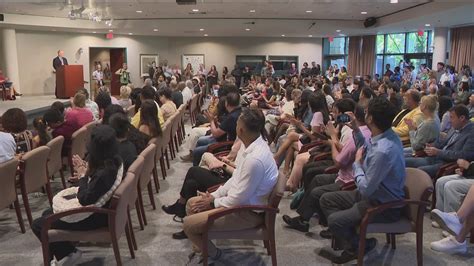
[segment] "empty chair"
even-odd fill
[[[15,208],[17,217],[20,227],[22,233],[25,233],[25,229],[17,196],[16,187],[16,177],[18,162],[18,160],[14,158],[6,162],[0,164],[0,184],[1,182],[0,191],[0,209],[4,208],[11,205],[13,203]]]
[[[62,154],[61,156],[62,147],[64,143],[64,137],[62,136],[58,136],[47,143],[46,146],[50,148],[50,151],[47,163],[48,176],[52,179],[53,179],[55,174],[59,172],[63,187],[66,188],[66,183],[64,175],[62,168]]]
[[[28,152],[24,154],[20,163],[20,178],[19,178],[22,197],[25,209],[30,226],[32,225],[32,215],[29,203],[28,196],[29,193],[38,191],[42,188],[45,188],[48,198],[50,205],[52,205],[52,194],[51,190],[50,183],[47,171],[47,162],[50,151],[50,148],[46,146],[42,146]]]
[[[395,249],[396,241],[395,235],[398,234],[413,232],[416,234],[417,265],[423,265],[423,220],[426,207],[430,204],[428,200],[433,191],[433,184],[429,175],[425,172],[419,169],[413,168],[406,168],[405,195],[405,199],[395,202],[385,203],[373,208],[368,209],[360,225],[360,235],[358,261],[358,265],[363,265],[366,233],[387,233],[387,242],[392,243],[392,248]],[[392,223],[369,223],[371,217],[389,208],[398,207],[404,207],[403,217],[399,221]]]
[[[110,208],[88,207],[82,207],[59,213],[52,214],[46,218],[41,232],[42,246],[44,265],[49,265],[49,243],[65,241],[76,242],[88,242],[111,243],[113,248],[117,265],[122,265],[118,241],[125,231],[131,257],[135,258],[132,240],[130,230],[128,223],[128,211],[129,203],[134,201],[133,196],[137,186],[138,178],[133,174],[129,172],[115,191],[110,204]],[[91,213],[89,212],[107,214],[109,223],[108,227],[87,231],[75,231],[69,230],[51,229],[52,223],[64,217],[80,213]]]

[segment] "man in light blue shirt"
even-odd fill
[[[343,253],[339,256],[330,258],[333,263],[342,264],[357,258],[359,237],[356,233],[356,229],[369,208],[392,201],[396,201],[404,198],[405,170],[405,165],[403,153],[403,147],[398,136],[391,128],[391,124],[396,114],[395,107],[387,99],[381,97],[370,100],[366,115],[366,123],[372,134],[372,140],[366,142],[358,127],[356,120],[352,117],[353,134],[355,143],[358,149],[353,167],[354,171],[354,179],[357,186],[357,190],[332,192],[324,194],[320,200],[321,208],[328,219],[329,230],[337,240],[343,244]],[[376,215],[370,222],[385,223],[395,222],[400,219],[401,208],[393,208]],[[376,239],[368,239],[366,252],[376,247]]]

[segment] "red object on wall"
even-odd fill
[[[113,39],[114,37],[113,33],[107,33],[106,36],[107,39]]]
[[[329,42],[332,43],[334,41],[334,37],[330,36],[329,38]]]
[[[424,34],[424,30],[422,29],[418,29],[418,33],[417,31],[419,37],[422,37]]]

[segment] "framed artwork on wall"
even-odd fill
[[[200,64],[204,64],[205,66],[205,58],[204,54],[183,54],[182,57],[182,68],[185,69],[188,63],[190,63],[193,69],[194,73],[195,73],[199,70],[199,66]]]
[[[152,54],[140,54],[140,77],[144,78],[148,78],[150,74],[149,75],[149,71],[153,64],[154,62],[157,66],[158,64],[159,57],[156,53],[156,55]]]

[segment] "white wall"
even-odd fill
[[[129,36],[116,37],[111,40],[107,40],[104,35],[93,34],[84,35],[53,32],[23,31],[17,30],[17,42],[20,79],[22,86],[22,93],[26,95],[33,95],[54,94],[55,78],[52,72],[52,60],[56,55],[57,49],[65,50],[65,56],[71,64],[82,64],[84,68],[84,79],[90,82],[89,59],[89,47],[127,47],[127,59],[132,75],[132,81],[141,85],[139,74],[139,54],[158,54],[161,60],[168,59],[170,65],[181,64],[181,54],[204,54],[206,66],[215,65],[220,73],[223,66],[228,66],[231,70],[235,62],[235,55],[294,55],[299,56],[300,66],[304,62],[315,61],[321,65],[322,49],[322,38],[316,38],[223,38],[196,38]],[[82,54],[77,53],[80,47],[84,50]]]

